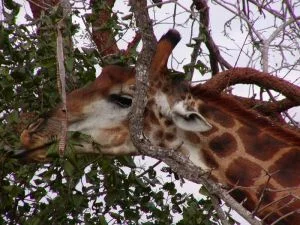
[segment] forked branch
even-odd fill
[[[133,39],[128,45],[126,50],[120,50],[118,46],[116,41],[114,29],[111,25],[112,21],[116,21],[116,16],[113,12],[112,9],[115,3],[115,0],[103,1],[101,2],[93,0],[90,2],[92,10],[93,8],[93,13],[91,21],[92,25],[92,38],[97,47],[98,50],[102,57],[110,55],[120,55],[129,56],[132,49],[135,49],[141,38],[141,36],[138,32]]]
[[[205,37],[205,41],[204,41],[207,48],[209,50],[210,64],[213,76],[219,72],[219,64],[224,67],[228,69],[232,68],[232,66],[221,56],[219,48],[214,41],[210,33],[209,20],[210,22],[209,11],[209,7],[206,0],[194,0],[193,3],[198,11],[200,12],[200,22],[199,27],[200,25],[199,31],[204,33]]]

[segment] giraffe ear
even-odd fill
[[[171,114],[173,122],[180,128],[184,130],[191,131],[205,132],[211,130],[212,126],[202,115],[196,112],[187,110],[184,106],[184,105],[183,101],[180,102],[174,105],[173,109],[171,110]]]

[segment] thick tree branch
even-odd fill
[[[254,69],[248,68],[235,68],[220,73],[215,76],[200,87],[213,92],[220,93],[226,88],[232,85],[237,84],[255,84],[261,87],[274,90],[282,94],[295,103],[300,104],[300,88],[297,86],[292,84],[285,80],[270,75],[270,74],[258,71]]]
[[[151,60],[156,48],[156,39],[154,35],[153,28],[148,13],[147,6],[147,2],[144,0],[140,1],[136,0],[132,0],[130,3],[136,19],[137,25],[139,27],[143,43],[143,47],[141,52],[138,58],[136,68],[136,87],[135,96],[133,101],[131,114],[130,117],[130,129],[132,141],[136,145],[138,149],[142,149],[140,142],[144,142],[145,138],[143,134],[143,119],[144,111],[147,101],[147,89],[148,77]]]
[[[156,146],[151,145],[144,137],[139,143],[140,150],[142,154],[151,157],[156,158],[163,161],[169,166],[179,175],[190,181],[204,185],[207,189],[212,195],[216,195],[220,198],[233,209],[239,213],[243,218],[253,225],[262,225],[257,219],[253,218],[253,215],[231,197],[228,192],[224,190],[218,185],[209,179],[209,174],[193,164],[188,158],[181,153],[177,151],[176,147],[172,149],[167,149]]]
[[[98,50],[102,56],[106,56],[112,54],[117,54],[119,53],[119,49],[116,43],[116,41],[113,34],[114,34],[113,29],[111,26],[111,21],[113,20],[112,7],[114,6],[115,0],[101,1],[101,2],[93,0],[90,3],[91,5],[93,17],[91,20],[92,24],[92,38],[96,45],[98,49]]]

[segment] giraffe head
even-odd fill
[[[101,75],[92,83],[87,86],[76,90],[67,95],[67,105],[68,131],[78,131],[91,136],[94,142],[98,144],[98,149],[89,143],[82,143],[78,145],[77,151],[83,153],[95,153],[100,152],[106,154],[116,155],[123,154],[135,154],[136,150],[130,139],[128,116],[130,112],[135,89],[135,72],[134,68],[111,65],[103,68]],[[149,80],[149,100],[145,112],[145,117],[144,121],[145,133],[156,144],[172,147],[181,142],[174,136],[181,131],[208,131],[212,127],[198,111],[192,96],[186,94],[189,90],[189,86],[183,82],[174,82],[168,75],[167,65],[168,59],[173,49],[180,40],[180,35],[176,30],[171,30],[162,37],[158,43],[156,51],[151,61]],[[42,118],[31,124],[21,133],[21,142],[25,150],[20,155],[31,161],[43,161],[48,160],[47,155],[47,146],[59,137],[61,129],[61,121],[63,117],[63,113],[60,106],[56,107],[47,118]]]
[[[217,94],[200,86],[192,87],[184,82],[177,82],[171,79],[166,65],[170,54],[180,38],[177,31],[171,30],[161,38],[151,62],[149,82],[148,100],[144,114],[144,134],[153,144],[163,147],[177,147],[182,152],[187,155],[192,162],[203,169],[209,169],[213,178],[227,187],[234,189],[229,193],[251,211],[258,207],[256,214],[268,224],[278,221],[282,224],[288,225],[297,224],[300,220],[299,206],[300,182],[299,168],[300,146],[300,137],[298,133],[277,125],[243,106],[231,96]],[[93,142],[79,142],[75,147],[76,153],[98,153],[114,155],[127,154],[138,154],[130,139],[128,118],[135,89],[135,72],[134,68],[115,66],[106,66],[101,74],[94,82],[87,86],[72,92],[67,96],[68,131],[77,131],[92,136]],[[48,161],[47,146],[59,138],[63,113],[59,105],[48,117],[31,124],[22,132],[21,141],[25,149],[21,155],[31,161]]]

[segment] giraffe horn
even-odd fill
[[[178,31],[174,29],[170,29],[166,34],[162,36],[158,43],[156,51],[152,60],[151,67],[151,74],[156,75],[154,74],[159,74],[162,70],[166,69],[169,56],[171,55],[172,51],[179,41],[180,41],[181,37]]]

